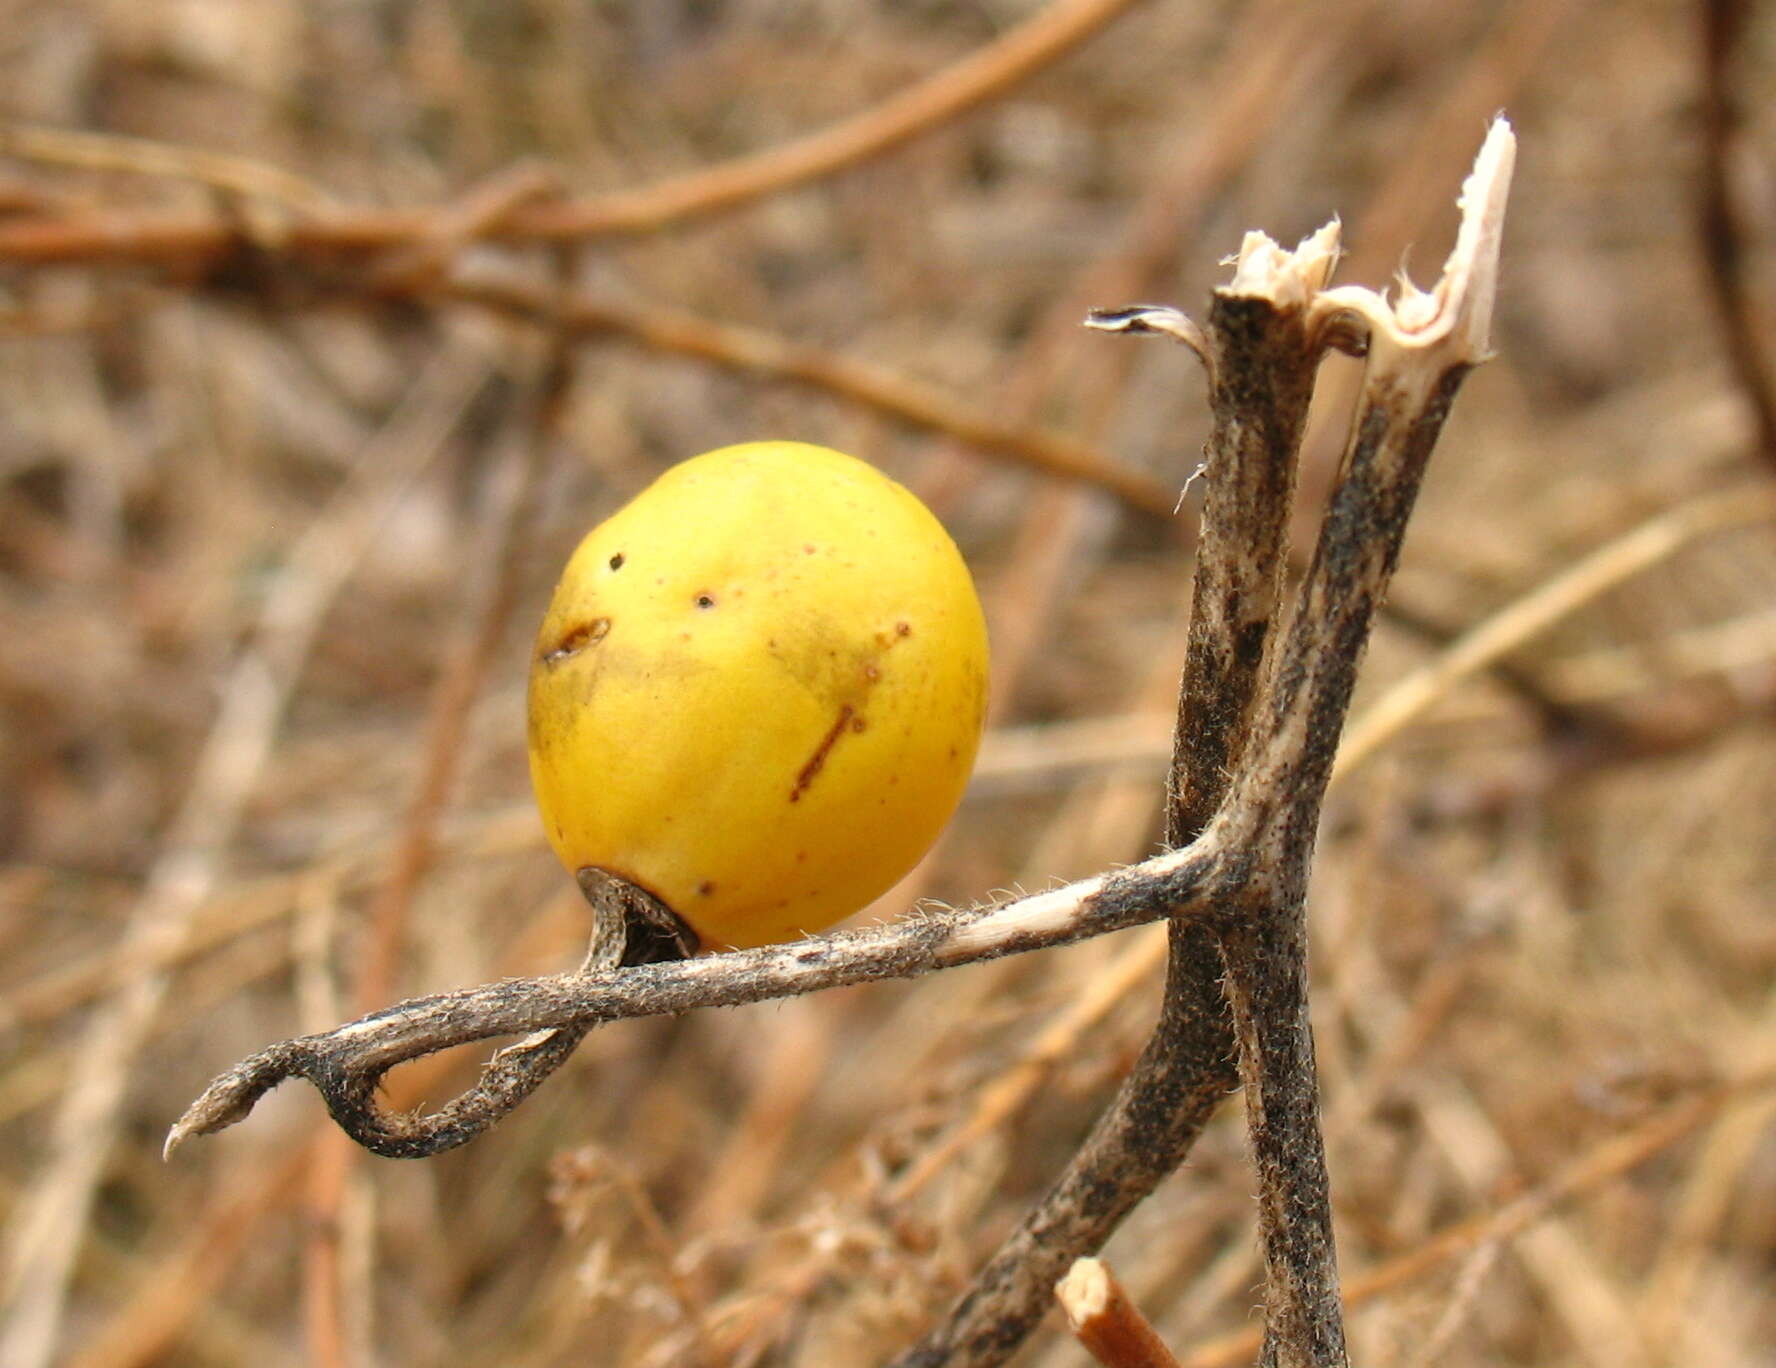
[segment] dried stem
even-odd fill
[[[1710,534],[1776,517],[1776,493],[1766,484],[1704,494],[1658,514],[1611,539],[1455,639],[1436,658],[1393,684],[1349,729],[1335,771],[1342,774],[1361,764],[1463,680],[1498,663],[1500,659],[1599,597]]]
[[[1094,315],[1090,325],[1106,331],[1168,336],[1195,350],[1211,371],[1210,403],[1215,417],[1205,470],[1208,492],[1197,557],[1189,644],[1179,702],[1166,816],[1168,845],[1184,845],[1208,824],[1246,747],[1270,625],[1279,600],[1295,460],[1319,354],[1309,335],[1308,301],[1330,272],[1336,234],[1325,231],[1294,256],[1270,255],[1216,296],[1206,332],[1175,310],[1148,307]],[[1129,1212],[1181,1163],[1218,1105],[1238,1084],[1231,1019],[1220,986],[1225,967],[1212,935],[1196,921],[1175,918],[1168,930],[1168,972],[1160,1019],[1128,1078],[1064,1174],[995,1254],[944,1323],[899,1362],[904,1366],[997,1362],[1020,1344],[1047,1308],[1050,1287],[1077,1256],[1098,1250]]]
[[[508,243],[565,243],[646,234],[736,208],[863,163],[975,109],[1076,48],[1132,6],[1136,0],[1059,0],[968,56],[847,120],[796,140],[638,188],[585,199],[532,204],[485,226],[484,239]],[[275,237],[252,234],[252,224],[217,215],[92,213],[0,223],[0,260],[27,264],[125,262],[190,265],[217,262],[245,248],[316,259],[406,250],[431,240],[436,211],[428,208],[319,211],[281,226]],[[292,199],[288,184],[263,167],[245,177],[232,162],[225,168],[235,188]],[[137,144],[133,166],[166,174],[168,157],[155,144]],[[119,140],[109,139],[110,165],[130,156]],[[186,174],[217,178],[209,164],[194,166],[185,158]]]
[[[1054,1293],[1066,1314],[1075,1337],[1106,1368],[1178,1368],[1177,1360],[1104,1262],[1094,1258],[1080,1258],[1057,1285]]]
[[[1142,308],[1097,317],[1100,328],[1166,334],[1196,349],[1209,365],[1217,425],[1210,443],[1209,490],[1168,812],[1168,835],[1186,837],[1222,799],[1230,771],[1241,776],[1221,807],[1222,819],[1255,821],[1237,847],[1253,864],[1231,907],[1208,923],[1174,923],[1166,998],[1158,1027],[1121,1091],[1063,1177],[989,1263],[946,1322],[900,1362],[903,1368],[1000,1362],[1016,1348],[1038,1315],[1031,1293],[1037,1275],[1100,1243],[1181,1159],[1229,1083],[1226,1018],[1217,985],[1224,954],[1259,1171],[1267,1266],[1267,1362],[1341,1364],[1344,1356],[1306,998],[1304,897],[1314,831],[1358,660],[1396,559],[1422,471],[1460,376],[1485,354],[1504,194],[1512,163],[1509,130],[1497,126],[1465,191],[1463,234],[1434,295],[1409,290],[1397,310],[1366,289],[1321,292],[1337,242],[1331,229],[1287,255],[1259,235],[1247,239],[1233,285],[1220,294],[1206,334],[1170,309]],[[1295,453],[1321,344],[1367,349],[1372,354],[1363,405],[1269,696],[1263,754],[1248,759],[1245,745],[1273,620]]]
[[[265,201],[290,213],[319,213],[339,207],[337,200],[319,185],[281,167],[255,159],[210,150],[109,133],[10,123],[0,127],[0,154],[52,165],[100,171],[117,171],[191,182],[249,201]]]
[[[877,979],[900,977],[1074,941],[1207,906],[1228,891],[1218,886],[1225,859],[1219,841],[1207,832],[1192,848],[1159,856],[1113,875],[1099,876],[995,907],[928,914],[890,925],[698,959],[507,981],[409,1001],[321,1035],[294,1038],[252,1056],[217,1079],[174,1126],[166,1142],[169,1153],[191,1135],[210,1133],[242,1120],[262,1094],[291,1076],[304,1075],[321,1091],[339,1124],[368,1148],[391,1157],[421,1157],[455,1147],[478,1134],[517,1105],[571,1050],[565,1039],[606,1021],[766,1000]],[[387,1116],[373,1101],[380,1078],[397,1064],[451,1047],[513,1034],[527,1038],[497,1055],[477,1086],[429,1117]]]
[[[1417,404],[1390,384],[1373,385],[1359,418],[1348,468],[1327,512],[1317,553],[1278,673],[1273,703],[1280,719],[1295,688],[1315,696],[1316,705],[1303,713],[1311,735],[1299,746],[1272,753],[1242,777],[1240,800],[1266,813],[1253,844],[1255,872],[1216,929],[1227,965],[1226,992],[1234,1015],[1259,1194],[1259,1220],[1265,1255],[1267,1322],[1262,1363],[1297,1368],[1335,1368],[1346,1361],[1308,1004],[1305,902],[1317,817],[1361,652],[1380,593],[1394,566],[1426,460],[1465,367],[1458,367]],[[1347,651],[1324,651],[1326,637],[1349,643]]]
[[[1701,0],[1703,69],[1702,108],[1703,158],[1697,208],[1702,256],[1730,359],[1755,420],[1758,452],[1766,462],[1776,465],[1776,370],[1760,335],[1757,309],[1750,296],[1743,228],[1735,199],[1732,171],[1736,140],[1740,135],[1742,119],[1732,84],[1733,66],[1752,8],[1745,0]]]
[[[1027,1288],[1057,1247],[1048,1225],[1107,1232],[1175,1164],[1230,1083],[1229,1041],[1236,1041],[1258,1183],[1268,1311],[1261,1362],[1281,1368],[1340,1368],[1346,1360],[1307,998],[1305,896],[1318,819],[1362,652],[1399,555],[1419,484],[1461,378],[1485,356],[1514,139],[1498,120],[1463,191],[1463,225],[1439,285],[1427,294],[1404,282],[1397,304],[1363,288],[1324,289],[1337,246],[1335,223],[1290,254],[1251,234],[1202,334],[1169,310],[1142,309],[1099,321],[1117,329],[1168,332],[1195,347],[1208,363],[1216,422],[1209,463],[1211,486],[1168,805],[1167,836],[1188,844],[1123,871],[992,908],[933,914],[885,927],[684,962],[608,966],[615,951],[580,973],[500,983],[409,1002],[330,1032],[274,1045],[217,1079],[173,1129],[167,1147],[240,1120],[266,1090],[296,1073],[311,1079],[346,1132],[380,1154],[416,1157],[463,1143],[518,1104],[593,1026],[613,1019],[761,1000],[1056,945],[1166,916],[1173,919],[1172,970],[1159,1025],[1132,1077],[1059,1186],[993,1262],[949,1322],[902,1363],[1000,1363],[1028,1332]],[[1368,355],[1363,395],[1311,562],[1281,641],[1280,569],[1297,446],[1319,351],[1331,344]],[[394,1064],[456,1045],[512,1034],[526,1037],[494,1058],[478,1085],[427,1118],[392,1116],[375,1106],[376,1086]],[[1145,1166],[1098,1167],[1146,1154]]]
[[[1164,482],[1116,462],[1085,442],[1043,429],[1006,424],[936,388],[885,367],[796,344],[772,333],[716,321],[661,306],[635,307],[485,269],[463,270],[441,280],[383,282],[383,292],[428,302],[461,302],[558,331],[573,338],[616,336],[662,352],[688,356],[734,370],[822,389],[905,423],[942,433],[990,455],[1105,489],[1132,506],[1156,516],[1170,516],[1177,493]]]
[[[1193,837],[1227,795],[1227,781],[1245,758],[1281,595],[1297,458],[1321,349],[1308,324],[1308,300],[1330,273],[1336,255],[1336,224],[1289,258],[1254,264],[1245,253],[1234,285],[1219,292],[1209,319],[1213,351],[1211,402],[1221,440],[1210,442],[1207,475],[1209,487],[1193,597],[1191,633],[1168,787],[1167,842],[1176,846]],[[1234,1062],[1236,999],[1229,940],[1217,930],[1172,923],[1166,985],[1159,1030],[1179,1033],[1186,1044],[1165,1056],[1187,1072],[1179,1079],[1143,1079],[1136,1072],[1134,1084],[1207,1099],[1228,1093],[1238,1078]],[[1215,1103],[1211,1101],[1162,1156],[1173,1167],[1182,1162]],[[1251,264],[1260,278],[1242,281]]]
[[[1254,817],[1254,829],[1240,845],[1255,861],[1235,906],[1214,923],[1228,967],[1226,989],[1235,1021],[1259,1194],[1259,1218],[1266,1270],[1266,1328],[1260,1363],[1285,1368],[1339,1368],[1346,1360],[1307,993],[1305,895],[1317,820],[1360,659],[1379,601],[1393,572],[1426,464],[1461,380],[1486,354],[1504,204],[1515,145],[1503,121],[1496,123],[1464,188],[1462,230],[1436,291],[1422,294],[1405,281],[1397,306],[1359,287],[1323,292],[1314,305],[1325,327],[1342,326],[1334,311],[1347,306],[1367,324],[1368,371],[1342,472],[1322,522],[1316,551],[1269,688],[1262,750],[1241,773],[1228,796],[1227,811]]]

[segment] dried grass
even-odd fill
[[[489,601],[496,528],[547,361],[529,336],[461,306],[315,309],[164,286],[146,271],[13,270],[0,361],[0,1137],[0,1205],[12,1218],[45,1174],[55,1116],[96,1014],[135,1000],[147,1041],[121,1078],[121,1138],[101,1153],[59,1360],[86,1365],[436,1364],[871,1364],[937,1315],[1079,1140],[1148,1029],[1158,982],[1139,973],[1153,934],[818,998],[594,1033],[558,1078],[490,1136],[421,1165],[359,1160],[336,1186],[312,1186],[319,1107],[299,1088],[162,1167],[160,1134],[214,1070],[348,1006],[437,736],[455,752],[389,996],[570,964],[584,928],[526,807],[521,686],[530,627],[573,540],[668,461],[730,441],[778,433],[852,449],[913,484],[938,507],[978,569],[998,650],[998,726],[975,794],[920,875],[870,915],[1093,871],[1152,848],[1186,600],[1187,536],[1103,493],[1028,473],[837,393],[771,383],[610,336],[577,346],[535,507],[516,539],[513,602],[459,734],[435,724],[438,692]],[[1698,280],[1695,16],[1665,5],[1271,4],[1143,7],[991,104],[850,171],[678,230],[594,246],[573,268],[592,295],[718,318],[918,382],[1009,429],[1060,433],[1175,486],[1206,429],[1201,380],[1170,349],[1117,347],[1073,327],[1084,306],[1155,296],[1194,306],[1247,225],[1286,237],[1341,211],[1357,280],[1440,258],[1452,180],[1493,108],[1508,106],[1524,140],[1493,363],[1472,379],[1434,462],[1397,599],[1450,631],[1483,622],[1662,509],[1760,479],[1755,426]],[[1317,1016],[1354,1357],[1370,1365],[1763,1363],[1776,1336],[1776,1140],[1768,1091],[1716,1089],[1774,1069],[1775,536],[1767,522],[1702,535],[1514,648],[1508,658],[1556,704],[1617,720],[1628,736],[1562,732],[1493,676],[1461,681],[1336,788],[1316,872]],[[838,121],[973,50],[1035,5],[762,4],[54,5],[5,0],[7,113],[240,157],[360,206],[444,202],[521,158],[542,158],[583,194],[637,186]],[[1121,1280],[1187,1364],[1248,1324],[1257,1276],[1238,1109],[1108,1248]],[[16,161],[0,164],[5,201],[202,211],[217,201],[190,178]],[[1437,651],[1384,625],[1356,711]],[[125,939],[147,898],[176,899],[167,945]],[[1057,1318],[1019,1362],[1079,1364]],[[474,1070],[465,1059],[398,1089],[439,1097]],[[345,1294],[329,1301],[315,1250],[335,1236]],[[1769,32],[1751,34],[1744,81],[1758,87]]]

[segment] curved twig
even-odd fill
[[[421,300],[463,303],[573,336],[617,336],[661,352],[687,356],[746,373],[816,387],[905,423],[941,432],[985,454],[1102,488],[1141,511],[1169,520],[1177,503],[1177,491],[1165,482],[1116,461],[1084,441],[1040,428],[1007,425],[929,385],[885,367],[800,345],[763,330],[718,322],[681,310],[653,305],[635,306],[547,287],[509,272],[478,268],[441,279],[385,286],[388,292]]]
[[[1133,0],[1058,0],[973,53],[850,118],[786,143],[644,186],[583,199],[528,205],[484,227],[483,239],[508,243],[575,242],[645,234],[736,208],[865,162],[895,148],[987,102],[1080,45],[1138,2]],[[131,213],[87,213],[0,223],[0,262],[27,264],[126,262],[195,265],[226,256],[238,249],[248,226],[227,217]],[[432,237],[436,208],[320,211],[282,226],[275,240],[252,244],[310,258],[369,254],[423,245]]]
[[[167,1155],[192,1135],[213,1133],[244,1118],[263,1094],[290,1077],[304,1076],[321,1092],[337,1122],[373,1151],[393,1157],[421,1157],[461,1145],[508,1112],[563,1060],[587,1029],[608,1021],[753,1002],[879,979],[896,978],[1078,940],[1169,916],[1200,915],[1227,890],[1220,883],[1224,851],[1234,840],[1232,826],[1213,828],[1195,845],[1128,868],[992,907],[936,912],[892,924],[704,958],[512,980],[414,999],[327,1032],[282,1042],[246,1059],[213,1082],[172,1128],[165,1145]],[[378,1109],[374,1094],[381,1077],[400,1063],[452,1047],[512,1035],[528,1037],[495,1058],[479,1083],[441,1110],[423,1118],[389,1116]]]

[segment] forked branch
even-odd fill
[[[305,1076],[320,1090],[337,1122],[368,1148],[388,1157],[425,1157],[463,1144],[506,1114],[565,1058],[561,1040],[543,1039],[551,1033],[579,1033],[609,1021],[762,1001],[879,979],[917,976],[934,970],[1070,942],[1175,915],[1200,915],[1228,890],[1221,886],[1225,843],[1207,835],[1195,847],[994,907],[922,913],[892,924],[708,957],[510,980],[414,999],[321,1034],[290,1039],[253,1055],[217,1078],[171,1129],[165,1146],[168,1155],[190,1136],[212,1133],[243,1119],[263,1094],[290,1077]],[[398,1064],[445,1049],[508,1036],[525,1037],[493,1058],[477,1087],[425,1117],[390,1115],[377,1106],[374,1093],[381,1077]]]
[[[997,1364],[1015,1350],[1047,1308],[1047,1288],[1060,1269],[1100,1248],[1124,1217],[1182,1162],[1219,1100],[1244,1075],[1260,1184],[1267,1271],[1267,1363],[1342,1363],[1343,1351],[1305,993],[1304,887],[1321,800],[1364,642],[1396,560],[1422,471],[1461,376],[1485,356],[1514,140],[1504,121],[1496,122],[1462,194],[1463,226],[1440,283],[1426,294],[1404,282],[1397,307],[1368,289],[1324,290],[1338,244],[1333,224],[1288,254],[1261,234],[1247,236],[1232,283],[1218,293],[1205,330],[1169,308],[1140,307],[1095,318],[1105,330],[1168,335],[1198,351],[1209,371],[1215,426],[1208,445],[1208,484],[1167,816],[1168,840],[1187,840],[1210,811],[1254,823],[1239,854],[1251,874],[1213,921],[1174,920],[1161,1018],[1130,1076],[1066,1172],[985,1267],[949,1317],[897,1368]],[[1370,361],[1360,413],[1280,661],[1263,663],[1280,627],[1277,584],[1297,450],[1314,372],[1326,346],[1366,353]],[[1228,1059],[1235,1017],[1240,1027],[1240,1071]],[[1234,1012],[1221,1000],[1223,974]]]
[[[1463,376],[1485,358],[1514,140],[1504,120],[1495,121],[1462,195],[1463,225],[1440,282],[1427,293],[1402,280],[1397,302],[1362,287],[1325,287],[1338,248],[1335,223],[1287,253],[1261,234],[1247,235],[1232,284],[1218,293],[1205,330],[1170,309],[1140,308],[1093,320],[1109,330],[1168,333],[1196,349],[1209,367],[1215,427],[1209,443],[1209,489],[1167,814],[1169,851],[1125,870],[993,907],[922,914],[892,925],[682,962],[613,964],[622,948],[578,973],[518,980],[415,1000],[323,1034],[280,1043],[220,1076],[172,1130],[167,1147],[242,1119],[262,1093],[294,1074],[309,1078],[347,1132],[381,1154],[417,1157],[464,1143],[518,1104],[594,1026],[616,1019],[756,1001],[880,978],[903,977],[1171,918],[1172,957],[1161,1021],[1131,1077],[1062,1180],[984,1271],[948,1321],[901,1364],[997,1364],[1014,1351],[1046,1304],[1056,1277],[1078,1255],[1090,1253],[1182,1158],[1216,1104],[1236,1080],[1245,1086],[1266,1267],[1265,1365],[1339,1368],[1345,1357],[1307,998],[1305,893],[1319,814],[1363,649],[1396,563],[1425,466]],[[1280,577],[1298,446],[1316,365],[1328,346],[1367,356],[1365,388],[1308,571],[1286,616]],[[457,1045],[516,1034],[474,1088],[429,1117],[390,1116],[375,1105],[376,1084],[394,1064]]]
[[[1089,325],[1107,332],[1167,336],[1190,347],[1208,368],[1213,422],[1203,469],[1207,492],[1197,555],[1187,656],[1180,692],[1166,815],[1167,845],[1184,846],[1207,826],[1244,756],[1255,719],[1258,687],[1281,592],[1296,459],[1321,348],[1311,331],[1310,302],[1327,281],[1337,252],[1336,226],[1331,224],[1292,253],[1283,253],[1259,233],[1247,237],[1233,282],[1216,293],[1205,330],[1174,309],[1147,306],[1094,315]],[[1160,1019],[1123,1086],[1059,1181],[1001,1246],[945,1322],[899,1362],[899,1368],[996,1363],[1015,1349],[1050,1306],[1051,1288],[1077,1257],[1095,1253],[1119,1224],[1186,1156],[1206,1123],[1239,1082],[1232,1022],[1221,987],[1225,972],[1220,947],[1206,923],[1174,917],[1169,927],[1168,966]]]

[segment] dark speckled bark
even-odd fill
[[[1251,734],[1266,652],[1281,595],[1296,459],[1320,354],[1308,335],[1304,308],[1221,290],[1212,304],[1207,330],[1191,343],[1206,348],[1214,424],[1205,450],[1206,498],[1195,567],[1189,636],[1168,785],[1165,828],[1167,845],[1184,846],[1201,832],[1221,802]],[[1054,1284],[1078,1257],[1098,1251],[1123,1219],[1183,1162],[1218,1105],[1239,1083],[1232,1022],[1222,991],[1223,957],[1215,938],[1197,923],[1176,918],[1170,927],[1167,971],[1160,1015],[1152,1037],[1114,1099],[1062,1176],[988,1262],[948,1318],[897,1363],[897,1368],[997,1364],[1014,1352],[1052,1304]]]
[[[1428,389],[1405,388],[1382,377],[1369,385],[1355,424],[1344,476],[1334,492],[1267,703],[1261,750],[1242,771],[1229,806],[1249,823],[1235,842],[1251,853],[1264,877],[1247,880],[1214,922],[1227,962],[1226,987],[1238,1033],[1250,1139],[1258,1179],[1260,1228],[1266,1267],[1266,1333],[1260,1364],[1282,1368],[1338,1368],[1346,1359],[1308,1000],[1306,894],[1317,821],[1362,653],[1386,582],[1393,572],[1426,463],[1467,366],[1456,366],[1430,378]]]

